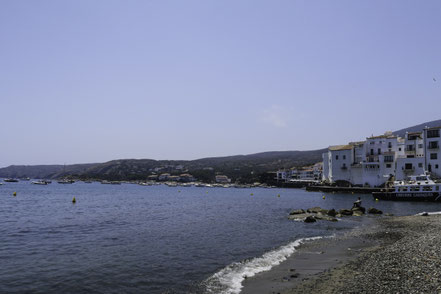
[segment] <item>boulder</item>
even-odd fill
[[[424,212],[420,215],[423,216],[428,216],[430,215],[426,212]]]
[[[322,207],[313,207],[306,210],[308,211],[306,212],[311,213],[318,213],[320,212],[324,213],[322,212],[327,210],[320,208]]]
[[[306,212],[302,209],[295,209],[297,210],[292,210],[290,213],[290,215],[304,214]]]
[[[302,214],[296,214],[290,215],[289,214],[288,219],[293,220],[303,220],[307,217],[312,216],[314,215],[310,213],[304,213]]]
[[[337,221],[339,221],[334,217],[332,217],[328,215],[320,213],[319,213],[315,215],[314,214],[314,218],[316,218],[318,220]]]
[[[360,210],[354,210],[352,215],[355,216],[362,216],[363,214],[364,213]]]
[[[353,211],[348,209],[340,209],[339,212],[340,215],[345,216],[351,216],[353,213]]]
[[[334,217],[338,214],[337,213],[335,209],[331,209],[330,211],[329,209],[327,214],[332,217]]]
[[[316,218],[313,216],[307,216],[304,221],[306,223],[311,223],[316,222]]]
[[[363,215],[365,213],[366,209],[363,207],[354,207],[350,210],[355,211],[360,211]]]
[[[372,207],[368,209],[368,213],[371,214],[380,214],[384,213],[380,210]]]

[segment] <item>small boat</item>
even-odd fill
[[[76,181],[72,180],[64,179],[56,182],[60,183],[58,184],[72,184]]]
[[[30,183],[37,185],[47,185],[48,183],[47,182],[43,180],[38,180],[40,181],[33,181]]]
[[[19,180],[14,178],[6,178],[2,181],[7,182],[19,182]]]
[[[440,193],[441,187],[441,183],[436,183],[427,175],[420,175],[416,176],[410,176],[408,180],[404,181],[394,181],[394,184],[392,188],[385,188],[378,192],[372,192],[374,199],[384,200],[417,201],[441,201],[441,197]]]

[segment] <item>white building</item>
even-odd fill
[[[419,175],[428,172],[434,177],[441,177],[441,151],[440,147],[441,143],[440,132],[441,127],[433,127],[431,128],[425,128],[420,132],[416,132],[406,133],[404,138],[399,137],[394,135],[390,132],[386,132],[384,135],[367,137],[365,142],[354,142],[347,145],[329,146],[328,151],[323,154],[323,171],[322,180],[331,183],[335,183],[339,181],[349,182],[353,185],[374,186],[380,186],[394,177],[397,180],[402,180],[412,175]]]

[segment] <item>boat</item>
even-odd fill
[[[6,178],[2,181],[7,182],[19,182],[19,180],[14,178]]]
[[[393,187],[381,189],[380,192],[372,192],[374,199],[385,200],[408,201],[441,201],[441,183],[436,183],[427,175],[420,175],[416,176],[410,176],[408,180],[402,181],[394,181]]]
[[[74,180],[65,179],[57,181],[59,184],[73,184],[75,181]]]
[[[43,180],[38,180],[40,181],[33,181],[30,183],[37,185],[47,185],[48,183],[47,182]]]

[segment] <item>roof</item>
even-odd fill
[[[427,129],[429,130],[436,129],[440,129],[441,127],[441,126],[437,126],[435,127],[431,127]]]
[[[409,135],[420,135],[423,133],[420,131],[416,132],[410,132],[406,133]]]
[[[349,145],[361,145],[365,143],[367,141],[360,141],[356,142],[350,142]]]
[[[392,135],[381,135],[379,136],[375,136],[367,137],[367,139],[380,139],[385,138],[383,139],[391,138],[395,138],[398,136]]]
[[[328,150],[329,149],[331,151],[335,151],[348,150],[352,150],[353,146],[351,145],[338,145],[334,146],[329,146]]]

